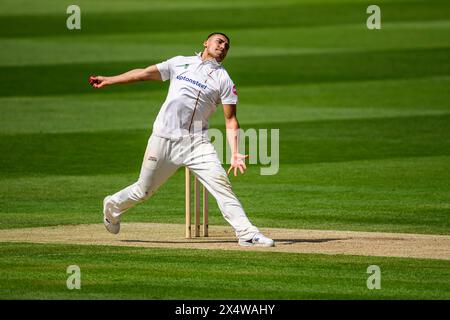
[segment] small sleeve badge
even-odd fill
[[[233,86],[232,90],[233,94],[237,96],[238,94],[237,95],[236,85],[233,85]]]

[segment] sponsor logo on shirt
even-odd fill
[[[233,85],[232,91],[234,95],[235,94],[237,97],[238,93],[237,95],[236,85]]]
[[[176,77],[176,79],[186,81],[191,83],[203,89],[206,89],[207,87],[206,85],[199,82],[195,80],[189,78],[185,76],[180,76],[180,75]]]

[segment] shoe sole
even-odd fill
[[[268,244],[254,243],[246,241],[240,241],[237,243],[241,246],[246,247],[254,247],[252,246],[261,247],[274,247],[275,245],[275,243]]]
[[[246,247],[250,247],[256,245],[251,242],[245,241],[241,241],[239,240],[238,244],[241,246]]]

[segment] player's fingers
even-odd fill
[[[242,166],[239,166],[239,171],[240,169],[241,174],[244,174],[244,171]]]
[[[231,165],[227,172],[227,175],[229,175],[233,167]]]
[[[235,167],[234,170],[234,176],[237,176],[237,167]]]
[[[243,169],[247,169],[247,168],[244,162],[243,161],[242,166],[245,168]]]
[[[89,79],[89,83],[94,84],[92,83],[97,83],[101,82],[100,77],[101,76],[90,76]]]
[[[107,86],[107,82],[105,81],[100,81],[98,84],[98,88],[102,88],[106,86]]]

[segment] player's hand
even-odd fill
[[[246,170],[245,159],[246,158],[249,156],[237,153],[232,155],[230,163],[231,163],[231,165],[227,172],[228,176],[233,169],[234,171],[234,176],[237,176],[237,171],[239,168],[239,172],[240,170],[241,174],[244,174],[244,170]]]
[[[108,77],[98,76],[90,76],[89,79],[89,83],[95,88],[101,88],[111,84]]]

